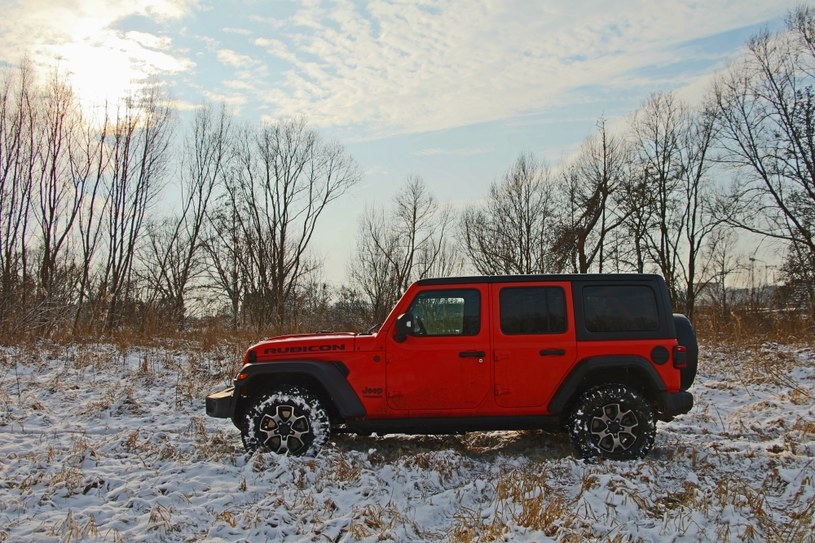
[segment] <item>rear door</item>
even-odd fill
[[[493,338],[495,384],[494,388],[495,400],[499,406],[511,408],[528,408],[546,406],[574,363],[576,354],[571,283],[567,282],[537,282],[532,283],[498,283],[491,286],[491,298],[494,309]]]
[[[467,285],[462,287],[430,288],[417,293],[408,310],[414,317],[414,333],[399,343],[392,337],[388,338],[386,371],[387,401],[390,408],[399,410],[434,411],[453,409],[471,409],[482,403],[488,396],[490,388],[490,355],[488,311],[488,288],[484,285]]]

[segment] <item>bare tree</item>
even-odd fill
[[[557,269],[586,274],[592,267],[602,274],[604,270],[608,234],[622,223],[626,217],[613,208],[614,196],[627,174],[630,164],[630,157],[624,141],[608,132],[605,120],[601,119],[597,125],[597,133],[585,142],[573,162],[564,168],[560,185],[559,197],[561,213],[553,243],[553,251]]]
[[[512,274],[543,273],[552,270],[550,247],[554,222],[553,184],[549,170],[531,154],[521,154],[511,169],[506,173],[503,181],[492,185],[485,206],[466,209],[461,218],[460,229],[461,243],[472,264],[480,274]]]
[[[763,30],[749,41],[745,58],[734,66],[716,82],[713,95],[719,121],[720,134],[718,139],[724,162],[735,170],[738,176],[731,195],[727,218],[730,223],[746,230],[793,244],[795,254],[804,255],[804,261],[815,262],[815,146],[812,141],[815,130],[815,94],[812,87],[815,74],[815,9],[802,6],[788,17],[786,31],[776,34]],[[810,299],[810,309],[815,315],[815,299]]]
[[[14,322],[41,333],[63,323],[72,306],[76,308],[75,329],[89,282],[90,269],[89,242],[96,236],[86,237],[93,225],[98,232],[98,220],[88,222],[88,216],[98,215],[97,198],[105,171],[106,121],[99,126],[88,124],[71,89],[55,71],[45,85],[37,85],[26,62],[22,62],[17,77],[4,79],[2,95],[2,119],[0,123],[0,211],[3,243],[0,252],[3,316],[13,314]],[[34,261],[29,275],[29,261]]]
[[[167,163],[171,128],[171,113],[169,107],[163,103],[157,87],[152,87],[137,99],[130,99],[118,111],[110,136],[111,169],[108,180],[108,204],[106,210],[106,231],[107,259],[100,287],[102,297],[108,300],[106,326],[108,330],[118,328],[123,315],[123,305],[131,293],[134,258],[145,215],[157,196]]]
[[[152,290],[166,308],[168,318],[178,326],[183,326],[187,308],[186,297],[193,281],[202,269],[201,249],[203,229],[208,210],[216,185],[225,174],[231,154],[229,142],[231,126],[231,121],[223,105],[217,114],[208,105],[198,110],[193,121],[192,130],[185,143],[181,167],[181,214],[161,222],[151,224],[147,230],[148,243],[145,247],[145,272]]]
[[[712,213],[714,196],[709,172],[711,161],[709,156],[714,134],[714,115],[708,110],[694,112],[671,93],[659,93],[653,95],[633,117],[631,127],[638,164],[632,170],[641,172],[641,181],[635,180],[622,194],[631,199],[621,205],[627,212],[629,228],[643,236],[643,246],[648,258],[665,278],[674,307],[683,307],[684,313],[692,318],[698,289],[704,282],[699,266],[701,253],[708,238],[723,222]],[[647,210],[636,211],[641,206],[647,206]],[[646,263],[638,256],[638,265]]]
[[[78,210],[76,221],[80,263],[80,273],[73,326],[74,333],[78,333],[82,324],[96,322],[95,313],[86,314],[86,301],[92,297],[93,281],[92,277],[94,261],[102,231],[102,225],[109,201],[104,186],[111,155],[107,151],[107,139],[110,125],[106,107],[103,118],[97,123],[87,123],[83,128],[81,136],[82,140],[78,146],[78,150],[71,158],[71,175],[83,188],[84,195]],[[89,304],[93,308],[99,304]]]
[[[370,321],[376,323],[383,322],[390,307],[400,294],[393,263],[398,252],[398,234],[389,231],[390,227],[382,209],[366,208],[358,229],[356,249],[349,271],[350,279],[360,290],[368,301],[370,308]]]
[[[805,252],[805,246],[798,244],[789,244],[780,269],[784,285],[779,291],[782,303],[787,306],[796,307],[806,307],[815,297],[815,262],[811,253]]]
[[[65,310],[71,305],[75,281],[63,275],[71,256],[67,254],[68,244],[85,195],[85,182],[89,178],[74,174],[75,157],[84,151],[80,148],[83,121],[79,105],[70,87],[60,80],[59,75],[55,72],[39,100],[39,115],[36,128],[38,152],[35,160],[36,176],[33,188],[35,196],[34,217],[39,228],[37,238],[40,244],[38,271],[38,304],[36,320],[39,326],[54,326],[58,318],[57,313]]]
[[[24,296],[26,291],[27,255],[26,245],[29,225],[31,198],[34,175],[34,163],[37,151],[35,147],[35,109],[30,67],[24,63],[15,76],[6,72],[0,90],[0,319],[4,325],[10,323],[12,315],[20,306],[25,306]]]
[[[714,271],[703,257],[706,247],[710,243],[716,243],[721,237],[720,231],[724,222],[716,210],[717,199],[709,171],[713,162],[710,157],[716,131],[714,110],[705,108],[688,118],[685,126],[681,132],[681,182],[682,198],[684,205],[683,219],[684,231],[685,258],[679,261],[685,290],[685,301],[684,312],[689,318],[693,318],[697,298],[707,284]]]
[[[249,310],[253,321],[258,327],[270,323],[281,326],[287,321],[287,303],[292,301],[297,289],[308,274],[318,267],[308,252],[316,227],[325,208],[341,196],[360,179],[360,171],[356,163],[339,144],[327,144],[303,121],[284,121],[263,126],[259,131],[245,130],[237,137],[235,182],[226,185],[225,190],[233,192],[225,200],[236,208],[226,219],[236,220],[242,235],[233,237],[244,245],[242,249],[236,248],[230,253],[239,259],[244,279],[243,303]]]
[[[686,108],[669,93],[655,93],[634,115],[631,125],[634,146],[647,189],[653,196],[648,202],[651,206],[649,216],[650,222],[645,232],[645,248],[650,259],[664,277],[674,306],[678,304],[680,296],[677,274],[679,267],[681,234],[683,230],[683,204],[679,191],[681,180],[681,129],[687,114]]]
[[[382,323],[394,303],[413,281],[430,276],[444,276],[454,272],[459,264],[450,247],[447,234],[453,219],[449,209],[438,204],[420,177],[411,176],[394,199],[390,210],[367,209],[360,223],[356,252],[350,268],[351,279],[366,296],[370,304],[373,322]]]
[[[204,274],[204,284],[219,295],[224,294],[228,299],[228,307],[231,328],[237,329],[240,323],[241,305],[246,288],[247,278],[251,271],[247,264],[242,226],[239,218],[240,210],[236,200],[238,192],[227,174],[223,179],[224,191],[216,200],[216,205],[207,211],[207,219],[201,245],[206,255],[206,263]]]
[[[624,234],[623,238],[619,240],[623,246],[618,248],[615,258],[618,267],[629,268],[638,273],[644,273],[648,256],[646,236],[651,223],[655,197],[648,184],[648,178],[644,169],[640,163],[633,163],[630,168],[628,174],[623,180],[614,198],[614,202],[618,212],[624,219],[620,229]]]
[[[709,297],[713,304],[722,318],[727,319],[730,313],[732,304],[731,300],[732,294],[728,282],[733,273],[744,268],[743,264],[735,253],[737,239],[733,229],[717,229],[711,237],[710,243],[706,245],[704,258],[711,270],[710,279],[705,285],[705,289],[699,291],[696,295]]]

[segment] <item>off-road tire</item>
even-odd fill
[[[590,389],[583,393],[572,412],[569,424],[569,431],[572,444],[577,456],[584,459],[605,458],[615,460],[628,460],[642,458],[650,451],[654,443],[656,430],[656,421],[653,409],[647,400],[638,393],[623,385],[602,385]]]
[[[306,390],[298,387],[288,386],[274,390],[258,398],[245,413],[241,431],[244,447],[250,452],[259,449],[283,455],[300,456],[315,456],[327,440],[330,433],[330,425],[327,413],[318,398]]]

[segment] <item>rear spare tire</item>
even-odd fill
[[[681,379],[680,390],[688,390],[694,382],[697,371],[698,363],[698,345],[695,331],[690,321],[686,316],[679,314],[674,314],[674,320],[678,343],[686,348],[686,367],[680,370]]]

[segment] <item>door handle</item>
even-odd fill
[[[486,355],[484,351],[463,351],[465,352],[460,352],[459,355],[462,358],[482,358]]]
[[[539,351],[540,356],[558,356],[565,355],[566,353],[565,349],[543,349]]]

